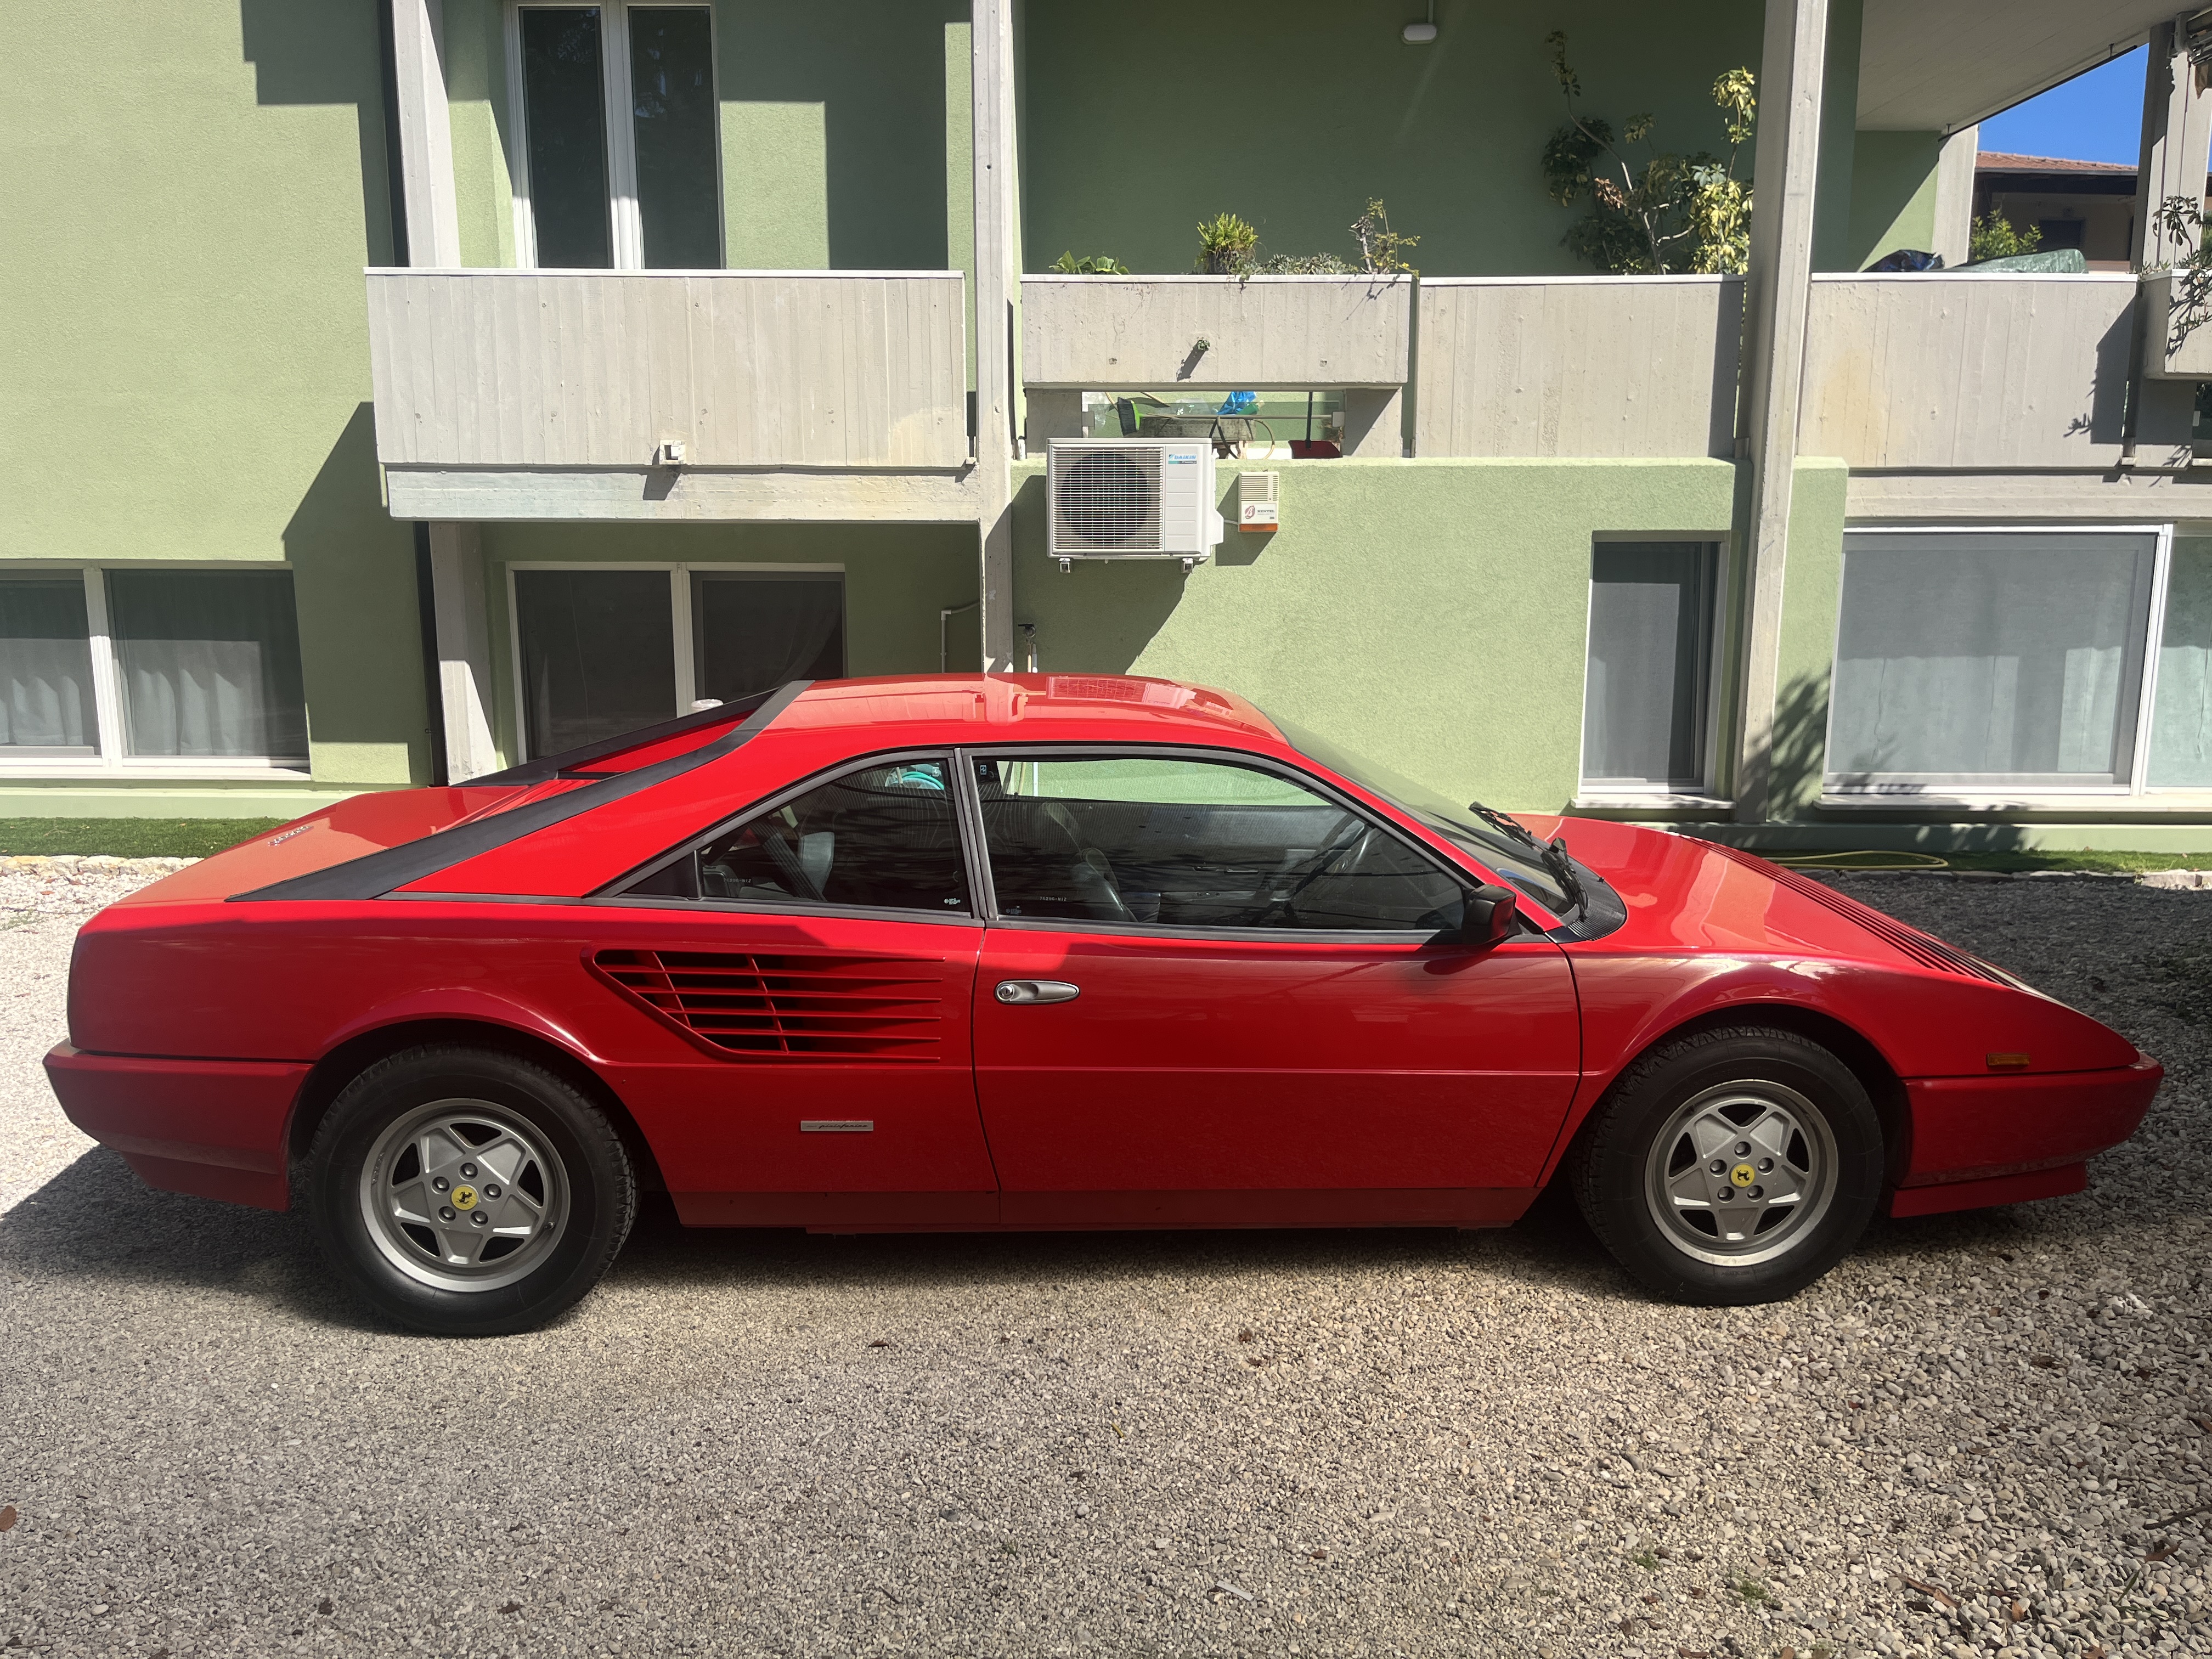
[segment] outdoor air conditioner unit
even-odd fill
[[[1207,556],[1224,537],[1224,522],[1218,509],[1214,455],[1210,441],[1110,440],[1054,441],[1049,443],[1048,460],[1048,552],[1067,571],[1075,559],[1181,558],[1187,568]]]

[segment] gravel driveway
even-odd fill
[[[557,1329],[491,1342],[447,1344],[384,1328],[328,1286],[300,1220],[152,1193],[60,1119],[34,1059],[63,1030],[62,985],[74,921],[129,878],[0,873],[0,1638],[9,1656],[273,1653],[1648,1655],[2212,1653],[2205,1505],[2212,1503],[2211,895],[2154,891],[2119,881],[1848,880],[1854,894],[2002,963],[2130,1033],[2170,1068],[2142,1136],[2097,1162],[2086,1194],[1988,1214],[1882,1224],[1832,1278],[1783,1307],[1700,1313],[1643,1301],[1556,1201],[1504,1232],[864,1237],[687,1233],[651,1213],[603,1288]]]

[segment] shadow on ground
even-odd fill
[[[1523,1286],[1613,1300],[1634,1296],[1564,1194],[1554,1188],[1511,1229],[1465,1233],[1436,1230],[1232,1231],[815,1235],[788,1230],[687,1229],[663,1195],[650,1194],[608,1282],[630,1291],[744,1285],[766,1291],[908,1291],[969,1285],[990,1291],[1036,1282],[1103,1282],[1170,1273],[1183,1279],[1232,1281],[1275,1273],[1310,1279],[1417,1264],[1458,1267]],[[149,1190],[113,1152],[90,1150],[0,1220],[0,1265],[29,1278],[109,1282],[143,1288],[226,1289],[258,1297],[296,1318],[357,1330],[385,1328],[331,1279],[303,1212],[278,1213]]]

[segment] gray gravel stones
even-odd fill
[[[0,1641],[39,1656],[297,1652],[1235,1655],[2042,1655],[2212,1653],[2205,1504],[2212,1504],[2211,897],[2112,882],[1941,882],[1847,878],[1838,884],[2106,1018],[2166,1062],[2171,1079],[2139,1140],[2097,1161],[2088,1194],[1986,1214],[1882,1224],[1832,1277],[1784,1306],[1710,1313],[1652,1304],[1633,1291],[1556,1200],[1508,1232],[836,1237],[687,1232],[650,1217],[602,1290],[556,1329],[492,1342],[442,1343],[380,1328],[328,1285],[300,1220],[144,1192],[112,1156],[74,1145],[0,1220],[0,1499],[21,1516],[0,1539]],[[58,983],[23,978],[65,957],[59,916],[0,934],[9,1007],[0,1147],[38,1120],[30,1055],[60,1030]]]

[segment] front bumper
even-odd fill
[[[2014,1202],[2081,1190],[2085,1159],[2128,1139],[2139,1126],[2163,1078],[2162,1066],[2145,1057],[2128,1067],[2081,1073],[1913,1079],[1905,1083],[1911,1115],[1910,1160],[1891,1204],[1892,1215],[1919,1215]]]
[[[309,1066],[302,1062],[184,1060],[85,1054],[64,1042],[46,1055],[46,1073],[67,1116],[79,1129],[119,1152],[149,1187],[277,1210],[289,1208],[285,1125]]]

